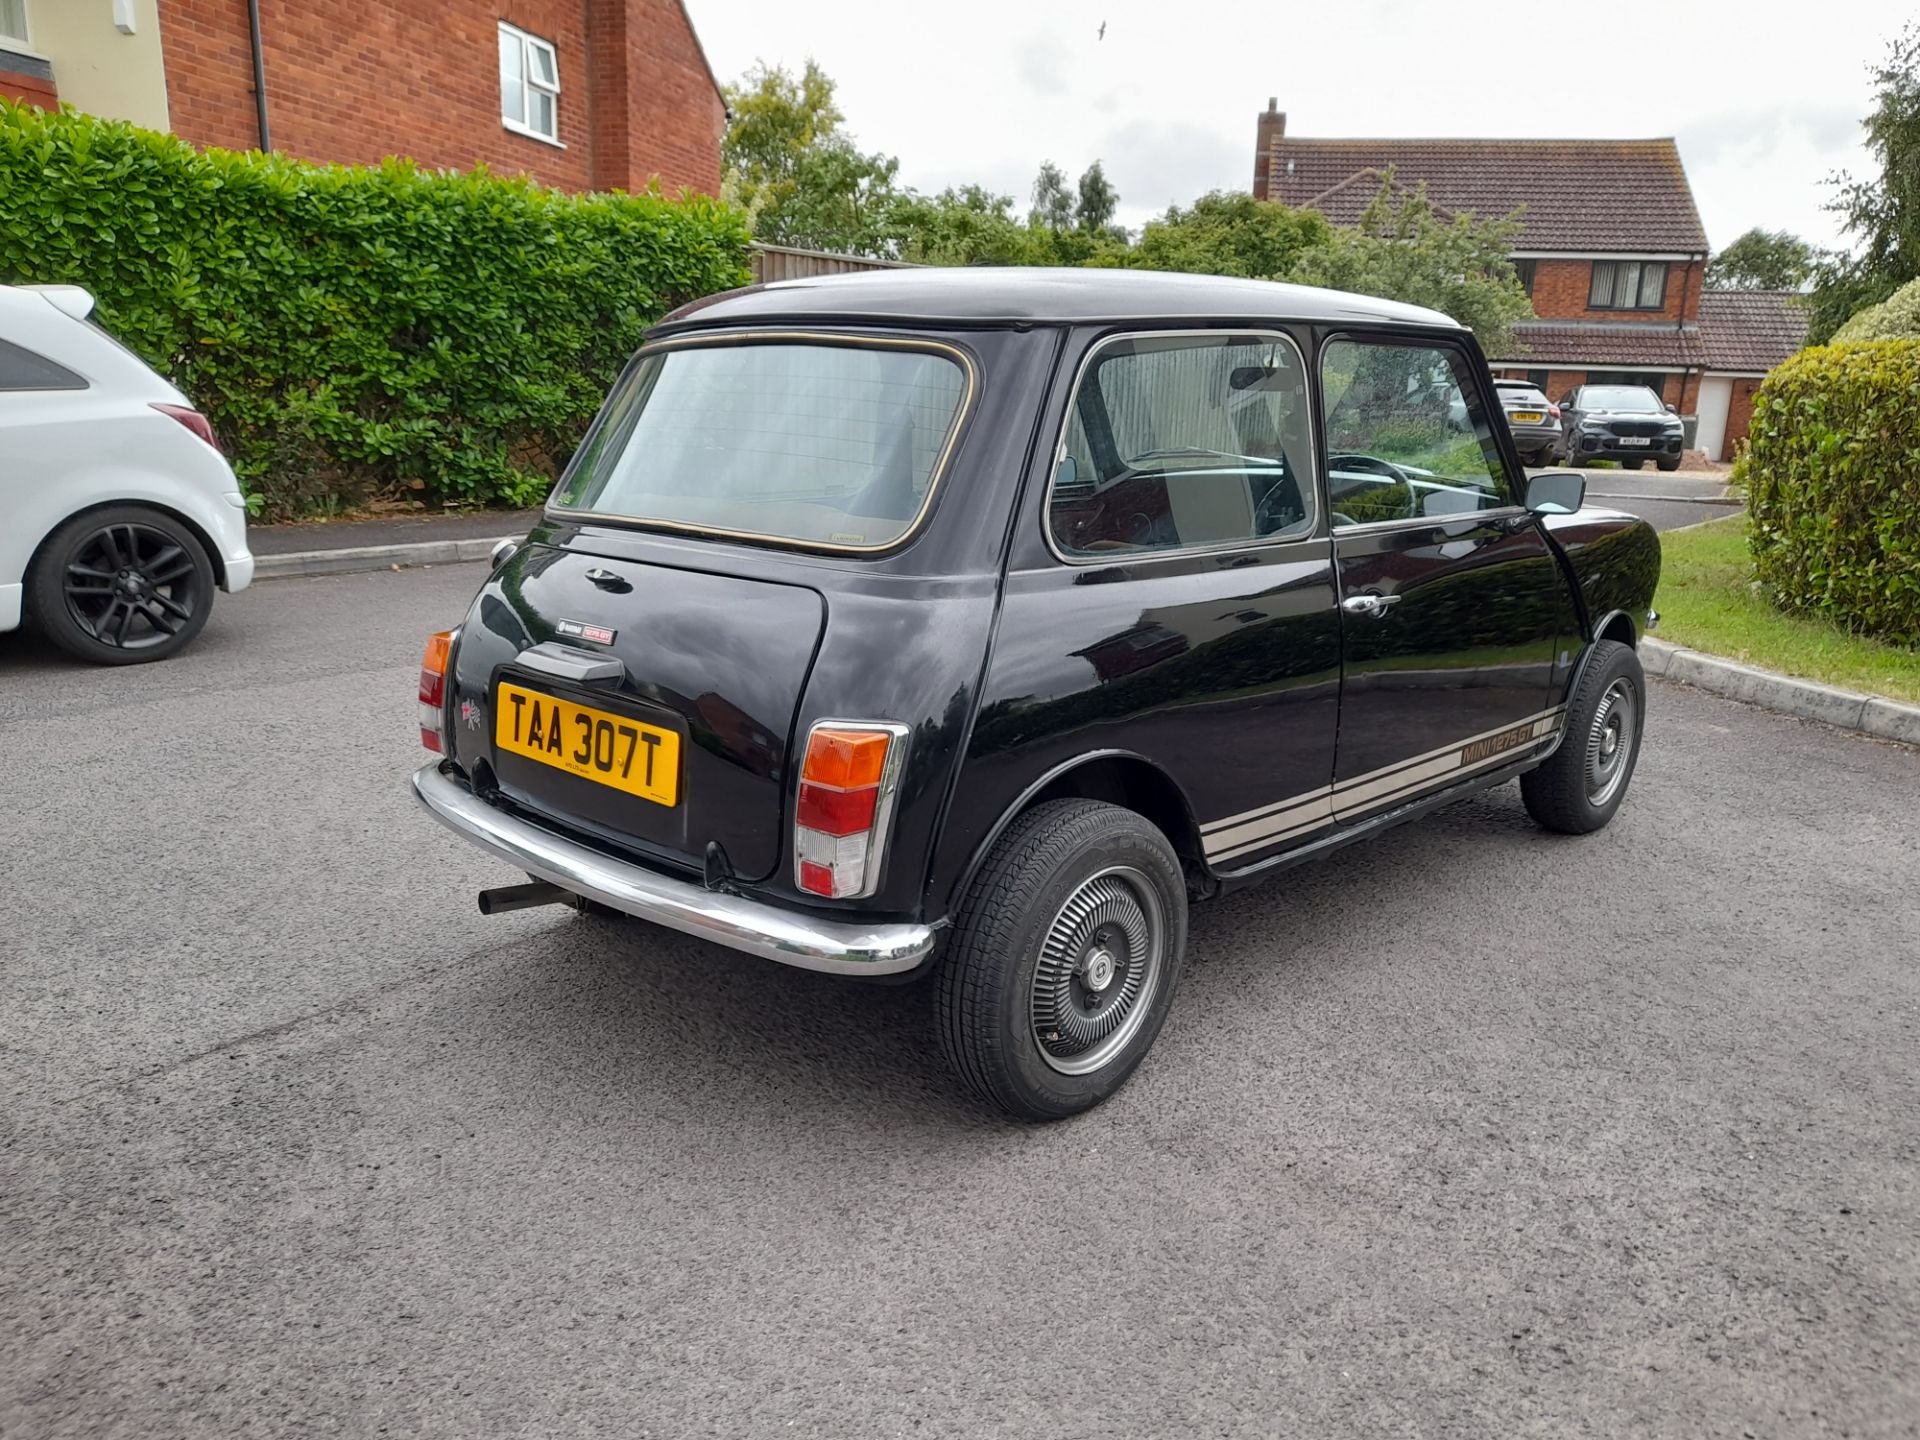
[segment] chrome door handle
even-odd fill
[[[1382,619],[1390,607],[1398,603],[1403,597],[1399,595],[1383,595],[1375,593],[1364,593],[1347,597],[1342,602],[1341,608],[1348,614]]]

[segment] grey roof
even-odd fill
[[[1805,346],[1809,323],[1803,297],[1793,292],[1708,290],[1701,295],[1699,325],[1708,368],[1718,370],[1764,372],[1774,367]]]
[[[1178,273],[1101,268],[979,267],[925,267],[815,276],[747,287],[698,300],[668,315],[662,326],[782,322],[944,321],[958,324],[1055,323],[1131,320],[1380,322],[1460,328],[1438,311],[1376,298],[1284,283]]]
[[[1637,140],[1428,139],[1334,139],[1278,137],[1268,155],[1268,198],[1293,206],[1315,208],[1340,227],[1355,224],[1390,168],[1397,187],[1425,186],[1430,200],[1443,212],[1497,220],[1524,206],[1516,248],[1541,250],[1694,253],[1708,250],[1705,233],[1674,141],[1668,138]]]

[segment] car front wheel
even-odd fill
[[[1606,826],[1623,802],[1639,753],[1645,714],[1645,677],[1637,653],[1628,644],[1598,640],[1567,707],[1564,734],[1557,750],[1543,764],[1521,776],[1521,793],[1528,812],[1542,827],[1566,834],[1587,834]]]
[[[213,599],[216,575],[204,548],[192,532],[167,514],[139,506],[114,506],[77,515],[55,530],[38,552],[27,582],[27,612],[36,628],[59,647],[84,660],[100,664],[133,664],[166,659],[188,644],[206,623]]]
[[[1117,1091],[1149,1050],[1168,1012],[1184,956],[1188,901],[1181,864],[1163,833],[1140,814],[1114,805],[1077,799],[1047,802],[1019,817],[997,843],[970,886],[937,978],[937,1009],[942,1048],[962,1081],[980,1098],[1023,1120],[1056,1120],[1090,1109]]]

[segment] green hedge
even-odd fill
[[[199,152],[177,138],[71,112],[53,115],[0,102],[0,282],[78,282],[95,294],[99,321],[179,385],[210,418],[258,511],[278,519],[394,495],[470,503],[529,504],[542,498],[645,328],[677,303],[747,282],[745,214],[716,200],[613,193],[579,197],[480,171],[426,173],[401,160],[375,168],[315,166],[257,153]]]
[[[1850,630],[1902,644],[1920,644],[1920,339],[1832,345],[1803,351],[1774,370],[1756,396],[1746,467],[1751,547],[1758,575],[1784,607],[1826,615]]]
[[[1833,337],[1834,342],[1847,342],[1909,338],[1920,338],[1920,279],[1902,287],[1886,300],[1859,311],[1836,331]]]

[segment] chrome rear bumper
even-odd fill
[[[442,773],[436,761],[415,772],[412,784],[418,798],[440,823],[519,869],[622,912],[756,956],[805,969],[847,975],[891,975],[913,970],[933,952],[934,931],[926,925],[829,921],[743,897],[720,893],[605,855],[484,803],[460,782]]]

